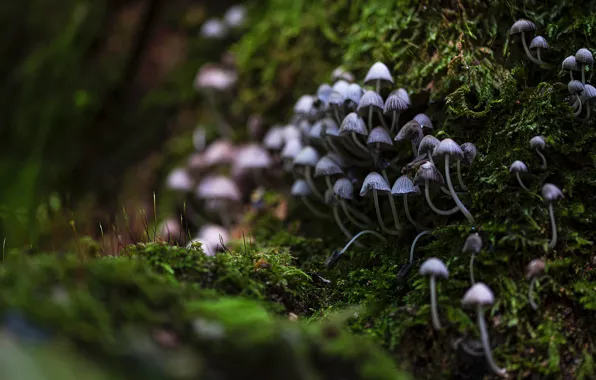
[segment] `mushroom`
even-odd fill
[[[578,63],[581,70],[582,76],[582,84],[586,84],[585,77],[585,67],[588,66],[592,66],[594,61],[592,53],[588,49],[584,48],[580,48],[576,53],[575,55],[575,59],[577,63]]]
[[[432,324],[435,330],[440,330],[441,326],[438,314],[437,307],[436,284],[436,279],[438,278],[447,279],[449,275],[446,265],[439,259],[434,257],[428,259],[421,265],[419,273],[424,276],[430,276],[430,289]]]
[[[407,175],[403,175],[397,179],[393,185],[391,192],[392,195],[403,195],[403,199],[404,209],[407,217],[414,227],[421,230],[428,230],[426,228],[415,221],[411,215],[408,204],[408,194],[418,195],[422,193],[420,189]]]
[[[325,264],[326,268],[332,268],[349,247],[351,244],[355,243],[357,239],[361,236],[365,234],[372,234],[381,240],[381,241],[386,242],[387,240],[384,236],[375,231],[369,230],[365,230],[360,232],[350,239],[350,241],[339,251],[334,252],[330,257],[326,259]]]
[[[350,108],[356,108],[360,101],[362,96],[363,92],[362,88],[357,84],[353,83],[348,86],[346,94],[346,101],[353,103],[354,104],[350,104]]]
[[[299,139],[292,139],[294,140],[287,141],[284,146],[280,154],[282,159],[284,163],[284,169],[287,171],[291,170],[293,161],[295,157],[299,154],[303,147],[302,141]]]
[[[333,192],[341,206],[344,212],[350,221],[356,225],[361,228],[367,228],[371,221],[367,216],[354,208],[347,203],[346,200],[353,200],[353,186],[352,182],[348,179],[344,177],[337,180],[333,185]],[[365,223],[358,222],[354,217],[354,216],[358,218]]]
[[[328,104],[333,110],[335,118],[338,124],[341,123],[343,116],[343,106],[345,101],[345,97],[341,93],[337,91],[332,91],[328,99]]]
[[[382,84],[389,85],[393,85],[393,80],[390,72],[388,68],[384,63],[380,62],[375,62],[371,67],[367,73],[364,80],[364,84],[367,85],[375,84],[376,92],[380,94],[381,86]]]
[[[353,82],[354,80],[354,75],[350,72],[346,70],[342,67],[340,66],[333,70],[333,71],[331,76],[333,81],[342,80],[349,82]]]
[[[414,183],[418,184],[423,183],[425,188],[425,195],[427,202],[433,211],[440,215],[446,216],[454,214],[460,210],[457,204],[452,210],[441,210],[436,207],[432,201],[430,194],[430,182],[436,183],[440,185],[444,184],[444,180],[442,175],[437,169],[431,162],[428,161],[419,166],[419,167],[414,178]]]
[[[314,114],[315,110],[315,106],[314,106],[316,98],[311,95],[302,95],[298,100],[295,105],[293,110],[296,115],[300,118],[304,118],[308,119]]]
[[[157,236],[163,241],[169,244],[177,244],[181,242],[184,235],[182,226],[181,221],[174,218],[169,218],[160,223],[157,229]]]
[[[577,107],[577,111],[575,109],[574,116],[578,117],[581,113],[582,108],[581,95],[583,94],[584,90],[584,86],[581,81],[573,80],[568,83],[568,90],[571,95],[575,95],[576,99],[574,104],[573,105],[574,108]]]
[[[390,129],[390,133],[394,133],[399,124],[399,118],[401,113],[409,108],[409,104],[402,98],[396,94],[393,94],[388,96],[383,109],[385,115],[390,114],[392,115],[392,121]]]
[[[533,259],[526,267],[526,278],[531,280],[529,287],[528,294],[528,300],[533,310],[537,310],[538,306],[533,299],[533,290],[538,279],[544,274],[545,268],[545,262],[541,259]]]
[[[201,27],[200,32],[201,36],[207,39],[222,39],[226,37],[228,30],[225,24],[221,21],[217,19],[213,18],[205,21]]]
[[[520,186],[525,190],[529,192],[530,191],[525,185],[522,180],[520,176],[520,172],[527,172],[528,170],[527,166],[522,161],[516,160],[511,165],[509,169],[510,174],[511,173],[515,173],[515,175]]]
[[[230,7],[226,11],[224,15],[224,22],[231,28],[237,28],[243,26],[246,19],[246,15],[247,11],[244,5],[239,4]]]
[[[471,253],[469,268],[471,284],[473,285],[475,284],[474,269],[474,263],[475,255],[479,253],[482,249],[483,243],[482,239],[478,233],[471,233],[466,239],[464,245],[462,249],[462,253]]]
[[[457,175],[460,186],[464,191],[468,191],[468,187],[464,184],[461,172],[461,163],[467,166],[471,166],[477,154],[477,148],[473,143],[467,142],[460,145],[460,147],[463,153],[463,159],[457,161]]]
[[[543,136],[534,136],[534,137],[530,139],[530,147],[535,150],[537,154],[538,154],[542,161],[541,169],[545,169],[547,168],[547,164],[546,160],[544,156],[540,151],[544,149],[546,145],[546,142]]]
[[[432,157],[434,150],[439,144],[441,142],[437,138],[432,135],[427,135],[422,138],[418,147],[418,155],[426,154],[430,162],[434,164]]]
[[[589,120],[591,112],[591,108],[596,102],[596,88],[589,84],[585,84],[584,89],[583,100],[586,105],[585,107],[586,109],[586,115],[585,117],[581,119],[581,121],[586,122]]]
[[[542,63],[533,56],[528,48],[525,38],[525,33],[535,31],[536,27],[534,23],[528,20],[524,19],[520,19],[513,24],[510,30],[510,35],[521,34],[521,39],[524,50],[529,59],[533,62],[540,65]]]
[[[293,161],[293,165],[295,166],[299,165],[304,167],[304,174],[306,181],[309,185],[313,192],[318,198],[322,200],[324,199],[322,195],[318,190],[313,180],[311,171],[313,167],[315,167],[319,159],[319,154],[314,148],[310,146],[305,146],[296,156]]]
[[[198,198],[210,202],[213,209],[218,211],[221,220],[224,226],[228,229],[231,227],[232,219],[230,216],[230,207],[241,200],[241,194],[235,182],[223,175],[211,175],[213,176],[208,176],[201,180],[196,189],[196,194]]]
[[[412,150],[414,157],[418,157],[418,149],[417,147],[423,137],[422,127],[417,121],[411,120],[405,124],[400,130],[396,136],[394,141],[400,142],[406,140],[410,140]]]
[[[369,130],[373,128],[372,116],[374,111],[376,110],[383,126],[386,127],[385,121],[382,114],[382,111],[384,107],[384,103],[382,98],[377,92],[373,91],[366,91],[361,98],[357,108],[357,112],[362,113],[367,112],[368,118],[368,128]]]
[[[302,201],[311,212],[316,216],[320,218],[329,218],[329,216],[323,212],[319,210],[312,204],[308,198],[309,195],[312,194],[312,190],[306,181],[302,179],[297,179],[293,184],[291,188],[291,192],[292,196],[296,197],[300,197]]]
[[[384,224],[380,209],[378,198],[378,191],[386,193],[391,197],[389,184],[387,182],[380,174],[375,172],[371,172],[365,177],[360,193],[360,197],[365,197],[369,190],[372,190],[376,213],[379,224],[382,230],[386,233],[394,235],[399,235],[399,232],[388,229]]]
[[[445,161],[445,177],[447,182],[448,188],[451,192],[451,196],[461,211],[472,225],[476,222],[471,214],[459,199],[453,187],[450,175],[450,158],[454,158],[455,160],[459,160],[463,159],[463,152],[459,145],[451,139],[447,138],[447,139],[442,140],[435,150],[433,155],[437,157],[444,157]]]
[[[570,78],[571,81],[574,80],[573,75],[573,71],[579,71],[579,67],[575,58],[576,57],[572,55],[565,58],[562,63],[562,69],[565,70],[569,70]]]
[[[400,97],[411,107],[411,101],[408,92],[403,88],[399,88],[396,90],[391,92],[390,95],[392,94],[396,94]]]
[[[198,71],[194,81],[194,88],[204,95],[212,112],[216,119],[220,131],[224,133],[227,137],[231,136],[233,131],[231,127],[227,122],[224,116],[219,109],[216,98],[216,93],[221,93],[229,90],[237,83],[238,76],[236,72],[211,64],[204,64]]]
[[[557,230],[554,213],[553,203],[560,200],[564,198],[563,194],[560,189],[556,186],[547,182],[542,188],[542,195],[544,202],[548,203],[549,213],[551,223],[552,231],[552,236],[551,240],[548,245],[548,247],[551,251],[555,246],[557,241]]]
[[[285,143],[283,127],[275,126],[268,130],[263,139],[263,144],[266,149],[273,151],[281,151]]]
[[[193,239],[189,244],[190,245],[197,242],[201,243],[204,253],[208,256],[214,256],[218,250],[221,250],[225,248],[225,244],[230,240],[230,236],[228,230],[220,226],[213,224],[209,224],[202,227],[199,232],[197,238]]]
[[[323,176],[328,188],[334,188],[330,178],[333,175],[341,175],[344,173],[342,169],[336,161],[327,156],[323,156],[319,160],[315,166],[315,170],[314,175],[315,178]]]
[[[541,58],[541,49],[549,49],[549,47],[548,43],[544,37],[540,36],[535,36],[532,40],[529,46],[530,49],[536,49],[537,56],[537,60],[538,60],[540,64],[544,64],[544,63]]]
[[[421,126],[424,132],[428,132],[428,133],[432,132],[434,128],[431,120],[427,115],[423,113],[420,113],[415,116],[414,116],[413,120],[416,120]]]
[[[368,155],[368,150],[366,146],[360,141],[357,135],[367,136],[369,134],[365,124],[362,118],[355,112],[351,112],[344,118],[339,129],[339,133],[343,135],[347,134],[351,135],[353,141],[358,148]]]
[[[193,181],[186,169],[182,168],[176,168],[170,172],[166,180],[166,187],[171,190],[182,192],[188,192],[192,190],[193,186]]]
[[[382,147],[389,148],[393,146],[393,142],[390,135],[385,128],[379,126],[374,128],[369,134],[367,140],[367,144],[371,149],[371,154],[376,167],[383,169],[387,165],[381,163],[381,153]]]
[[[267,184],[266,177],[264,177],[264,172],[272,166],[272,160],[267,150],[260,145],[255,143],[251,143],[241,148],[234,159],[232,171],[233,175],[241,175],[248,172],[252,173],[254,179],[255,185],[263,185]]]
[[[332,87],[328,84],[324,83],[319,86],[317,90],[316,95],[319,101],[324,104],[327,104],[328,101],[330,96],[333,91]]]
[[[498,366],[493,359],[487,330],[484,317],[484,308],[487,306],[491,306],[494,302],[494,295],[488,286],[481,282],[478,282],[467,291],[462,299],[462,305],[465,307],[476,307],[477,321],[478,326],[483,349],[488,365],[495,374],[502,377],[506,377],[506,369]]]

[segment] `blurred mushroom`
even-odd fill
[[[550,218],[552,230],[552,236],[551,240],[548,245],[548,249],[553,250],[557,242],[557,228],[554,214],[553,203],[558,201],[564,198],[563,194],[560,189],[556,186],[547,182],[542,188],[542,197],[544,201],[548,204]]]
[[[526,278],[531,280],[529,287],[528,294],[528,300],[533,310],[537,310],[538,307],[533,298],[533,290],[538,279],[544,274],[545,268],[545,262],[541,259],[534,259],[526,266]]]
[[[431,311],[433,326],[435,330],[440,330],[441,326],[438,314],[436,288],[436,279],[438,278],[447,279],[449,274],[447,267],[440,259],[434,257],[426,260],[420,268],[420,275],[427,276],[430,278],[430,289],[431,307]]]

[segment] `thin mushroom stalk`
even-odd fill
[[[457,163],[457,175],[459,184],[462,190],[467,191],[468,191],[468,189],[466,185],[464,184],[462,175],[461,170],[461,160],[458,160]]]
[[[303,195],[302,197],[301,195],[301,199],[307,208],[317,217],[326,219],[330,218],[330,216],[319,210],[313,205],[307,197]]]
[[[449,161],[450,155],[445,155],[445,174],[448,187],[451,193],[452,198],[456,203],[459,208],[464,215],[472,225],[475,224],[475,220],[471,214],[463,204],[458,197],[453,187],[450,175]]]
[[[547,162],[545,157],[540,151],[537,147],[535,150],[538,155],[541,159],[542,160],[541,169],[547,169]]]
[[[338,210],[338,206],[336,204],[332,206],[332,211],[334,219],[336,223],[342,232],[348,239],[352,239],[354,237],[351,233],[345,226],[341,220],[339,216]],[[362,247],[362,245],[358,243],[356,243],[356,245]]]
[[[447,216],[452,215],[456,213],[460,210],[458,206],[456,205],[453,209],[447,210],[441,210],[436,207],[432,201],[431,197],[430,196],[430,186],[429,180],[425,180],[425,195],[427,202],[432,210],[436,213],[440,215]]]
[[[336,252],[326,260],[325,264],[328,268],[332,267],[347,250],[352,244],[360,244],[355,241],[360,237],[365,234],[372,234],[384,242],[388,241],[384,236],[375,231],[371,230],[364,230],[353,236],[350,240],[340,251]]]
[[[385,224],[382,217],[379,204],[377,190],[373,188],[373,196],[376,213],[378,222],[382,230],[386,233],[393,235],[399,235],[399,232],[388,229]]]
[[[528,295],[528,299],[529,303],[533,310],[537,310],[538,308],[538,306],[534,300],[534,288],[537,281],[537,278],[532,278],[529,286]]]
[[[585,122],[586,122],[590,119],[591,113],[591,108],[588,103],[586,109],[586,113],[585,117],[581,118],[580,121]]]
[[[544,63],[535,58],[530,51],[525,40],[525,34],[522,30],[521,35],[522,44],[526,54],[531,61],[539,65],[543,65]]]
[[[390,193],[391,192],[387,193],[391,209],[395,227],[397,231],[401,230],[401,225],[398,217],[394,199],[392,194]],[[386,182],[389,183],[388,177],[385,170],[384,171],[383,169],[382,174]]]
[[[304,170],[305,178],[308,184],[311,188],[313,192],[319,199],[324,200],[323,196],[317,188],[312,177],[311,168],[310,166],[306,166]]]
[[[484,317],[484,309],[482,305],[477,305],[477,321],[480,332],[481,341],[486,359],[492,371],[497,375],[502,377],[506,377],[506,369],[498,366],[494,360],[492,356],[492,352],[490,347],[490,343]]]
[[[550,241],[548,247],[551,251],[556,246],[557,240],[557,229],[555,217],[554,212],[553,204],[551,201],[549,204],[549,214],[551,225],[552,232],[552,236]]]
[[[576,116],[576,117],[580,115],[582,110],[582,103],[580,99],[579,100],[579,96],[580,95],[576,94],[577,100],[578,98],[579,104],[578,109],[574,112],[574,116]]]
[[[516,172],[515,175],[520,186],[525,190],[529,192],[530,192],[529,188],[525,186],[525,185],[522,180],[520,175],[519,172]]]
[[[432,233],[432,231],[428,230],[424,231],[423,231],[418,234],[413,241],[410,249],[409,264],[412,265],[413,263],[415,249],[418,241],[422,236],[427,235]]]
[[[404,209],[407,217],[411,224],[416,228],[420,230],[427,230],[429,229],[416,222],[412,216],[411,215],[408,204],[408,194],[403,194]]]
[[[474,269],[474,262],[476,254],[477,253],[473,252],[471,254],[469,266],[469,270],[471,283],[473,285],[475,284]]]
[[[431,308],[431,313],[433,326],[435,330],[440,330],[441,328],[440,319],[439,321],[437,302],[436,297],[437,299],[436,292],[436,280],[435,276],[430,276],[430,286]]]

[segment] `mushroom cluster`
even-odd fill
[[[588,121],[591,115],[591,108],[596,102],[596,88],[590,84],[586,82],[585,74],[587,69],[592,69],[594,62],[593,53],[586,48],[580,48],[575,55],[571,55],[565,58],[562,63],[562,69],[568,71],[570,76],[570,81],[568,84],[568,90],[570,94],[571,105],[575,116],[584,122]],[[581,80],[574,79],[573,72],[581,72]],[[585,115],[581,118],[582,110],[585,110]]]

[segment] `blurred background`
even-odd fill
[[[73,236],[116,239],[122,244],[141,237],[148,224],[153,225],[163,208],[167,214],[172,201],[163,189],[166,177],[175,166],[185,162],[194,149],[193,134],[197,128],[204,130],[206,139],[212,139],[219,133],[215,116],[193,85],[198,69],[209,62],[235,73],[235,57],[227,50],[244,34],[246,9],[233,1],[149,0],[62,0],[57,2],[42,0],[4,1],[0,7],[0,18],[4,27],[0,39],[1,101],[0,106],[0,239],[11,248],[64,249]],[[225,107],[229,123],[237,126],[230,139],[245,139],[245,125],[251,111],[231,100]],[[247,4],[251,12],[258,12],[259,4]]]

